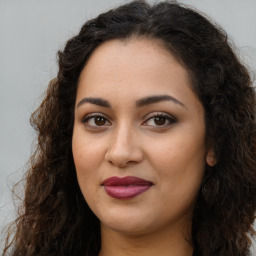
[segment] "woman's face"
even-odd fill
[[[101,221],[102,227],[129,234],[142,234],[159,230],[165,228],[172,230],[183,227],[191,218],[196,198],[204,173],[206,159],[208,154],[205,143],[204,108],[192,90],[187,71],[176,60],[171,54],[152,41],[144,39],[134,39],[126,41],[112,40],[101,45],[94,52],[81,73],[79,81],[76,101],[74,126],[72,146],[75,165],[79,184],[85,199],[92,210]]]

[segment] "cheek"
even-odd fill
[[[95,139],[94,136],[90,136],[86,134],[85,134],[83,126],[75,125],[73,134],[72,143],[72,148],[73,156],[75,164],[77,171],[78,172],[90,170],[92,166],[99,165],[101,161],[100,161],[103,156],[103,152],[104,150],[103,146],[104,144],[101,139]]]
[[[97,150],[97,144],[95,143],[90,142],[87,138],[86,142],[81,132],[74,130],[74,132],[72,140],[72,149],[73,155],[76,171],[77,177],[79,184],[81,190],[82,190],[83,194],[85,194],[93,188],[92,186],[96,181],[95,170],[97,170],[100,163],[99,158],[99,150]]]
[[[179,170],[181,173],[187,169],[193,169],[199,166],[204,165],[205,161],[205,147],[204,142],[199,140],[195,141],[189,137],[181,139],[176,135],[174,139],[168,139],[161,141],[158,143],[154,143],[154,147],[148,147],[148,154],[152,162],[160,167],[160,169],[165,169],[169,174],[168,170],[172,170],[182,168]]]
[[[186,136],[181,136],[175,136],[169,140],[167,139],[158,144],[155,144],[154,147],[151,147],[151,152],[147,154],[150,155],[150,162],[154,169],[158,172],[159,182],[164,182],[165,186],[162,188],[166,190],[172,189],[172,193],[182,194],[191,193],[195,194],[198,190],[202,181],[204,173],[205,167],[205,150],[204,137]]]
[[[197,195],[204,175],[205,166],[204,157],[205,153],[204,148],[204,144],[191,144],[188,140],[184,140],[188,143],[173,140],[173,144],[167,145],[160,150],[154,149],[154,161],[152,160],[154,168],[158,173],[158,180],[161,185],[159,188],[162,199],[158,206],[160,209],[164,202],[166,209],[166,213],[171,212],[178,215],[183,214],[187,215],[188,212],[192,212]]]
[[[85,200],[94,213],[98,213],[98,209],[102,202],[101,198],[103,191],[101,190],[100,181],[102,180],[100,172],[101,168],[102,161],[101,161],[104,157],[104,151],[102,148],[102,143],[95,143],[98,141],[89,137],[90,136],[83,137],[83,133],[76,132],[76,129],[74,131],[72,142],[72,148],[77,177],[80,189],[83,195]]]

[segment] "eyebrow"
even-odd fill
[[[84,98],[77,104],[77,108],[83,104],[85,103],[89,103],[97,105],[103,107],[110,108],[111,106],[109,102],[101,98],[97,98],[87,97],[89,98]]]
[[[174,103],[184,107],[185,109],[186,107],[182,102],[175,98],[169,95],[156,95],[152,96],[149,96],[141,99],[135,102],[137,107],[142,107],[151,104],[158,103],[162,101],[170,101],[174,102]]]
[[[140,99],[136,101],[136,106],[139,107],[143,107],[151,104],[158,103],[164,101],[169,101],[174,102],[174,103],[184,107],[185,109],[186,107],[182,102],[175,98],[169,95],[151,95],[153,96],[148,96]],[[111,108],[111,104],[107,101],[104,99],[100,98],[88,97],[89,98],[84,98],[77,104],[77,108],[81,106],[81,105],[85,103],[89,103],[97,105],[102,107]]]

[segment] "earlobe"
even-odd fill
[[[217,160],[216,161],[216,156],[213,150],[212,149],[208,151],[206,158],[206,163],[211,167],[212,167],[216,164]]]

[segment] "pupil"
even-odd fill
[[[164,125],[165,123],[165,118],[163,117],[155,117],[155,124],[160,125]]]
[[[95,120],[95,124],[99,126],[101,126],[105,124],[106,122],[104,118],[100,117],[96,117]]]

